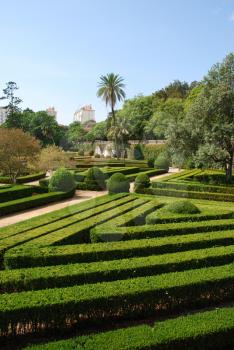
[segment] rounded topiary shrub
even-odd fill
[[[148,175],[146,174],[139,174],[136,178],[135,180],[134,187],[135,192],[139,192],[145,189],[145,188],[149,188],[150,186],[150,179]]]
[[[180,200],[182,201],[177,201],[173,202],[165,207],[166,210],[172,212],[172,213],[185,214],[195,214],[200,213],[200,211],[196,205],[187,200]]]
[[[166,156],[160,155],[161,156],[157,157],[154,163],[154,167],[158,169],[165,169],[167,172],[169,169],[169,167],[170,163]]]
[[[75,191],[76,187],[76,183],[74,179],[74,175],[68,170],[64,168],[59,168],[61,169],[56,170],[49,181],[49,187],[48,185],[49,192],[70,192]]]
[[[105,177],[103,172],[97,167],[93,167],[88,170],[84,180],[87,189],[92,190],[102,190],[106,188]]]
[[[114,173],[107,182],[107,187],[109,194],[112,194],[125,192],[129,192],[130,187],[130,183],[127,177],[121,173]]]

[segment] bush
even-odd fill
[[[143,190],[141,189],[149,188],[150,186],[150,179],[148,175],[143,173],[141,174],[140,174],[136,177],[134,187],[135,192],[138,192],[138,190]]]
[[[155,159],[153,158],[149,158],[147,162],[148,166],[148,167],[153,168],[154,166]]]
[[[157,157],[154,163],[154,166],[155,168],[164,169],[168,171],[169,169],[169,165],[170,165],[169,161],[165,156],[161,155],[158,157]]]
[[[100,154],[95,154],[94,157],[97,158],[101,158]]]
[[[78,153],[79,156],[84,156],[84,150],[79,150]]]
[[[76,185],[73,174],[68,170],[64,168],[60,168],[54,173],[49,182],[49,187],[48,185],[49,191],[50,192],[68,192],[75,191]]]
[[[106,188],[105,177],[104,173],[97,167],[93,167],[88,170],[85,178],[84,181],[86,185],[87,189],[94,190],[102,190]]]
[[[120,173],[114,173],[107,182],[107,187],[109,194],[112,194],[125,192],[129,192],[130,186],[130,185],[129,181],[126,176]]]
[[[144,158],[144,157],[141,145],[139,144],[137,144],[134,148],[134,153],[133,151],[134,159],[137,160],[143,160]]]
[[[200,213],[200,211],[197,207],[196,205],[187,200],[180,200],[182,201],[177,201],[173,202],[165,207],[166,210],[172,212],[172,213],[185,214],[195,214]]]
[[[47,178],[43,178],[45,179],[40,179],[39,181],[39,185],[43,188],[48,189],[49,181],[49,179]]]

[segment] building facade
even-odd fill
[[[86,105],[81,108],[74,113],[74,122],[78,121],[79,122],[82,124],[92,121],[95,122],[95,111],[96,110],[92,109],[92,105]]]
[[[47,114],[54,117],[56,120],[57,118],[57,112],[54,107],[48,107],[46,110]]]
[[[0,125],[4,123],[6,121],[7,115],[7,107],[0,107]]]

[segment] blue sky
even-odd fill
[[[38,110],[53,106],[58,110],[58,122],[65,124],[72,122],[73,114],[77,107],[91,103],[96,110],[96,120],[104,120],[107,113],[105,106],[96,96],[97,86],[100,75],[113,72],[121,75],[125,78],[127,99],[140,93],[149,94],[176,79],[189,82],[201,79],[211,66],[224,58],[227,53],[234,50],[234,0],[70,0],[0,0],[0,41],[1,45],[0,64],[0,91],[9,80],[16,81],[20,88],[17,93],[24,101],[22,106]]]

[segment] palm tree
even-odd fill
[[[99,81],[98,87],[97,96],[101,98],[105,101],[106,105],[111,107],[111,114],[113,122],[113,126],[115,127],[116,125],[115,108],[117,102],[123,100],[125,97],[125,90],[124,92],[125,85],[123,82],[123,78],[117,74],[111,73],[110,73],[105,76],[102,75],[100,78],[100,83]],[[115,136],[115,143],[117,147],[117,140]]]

